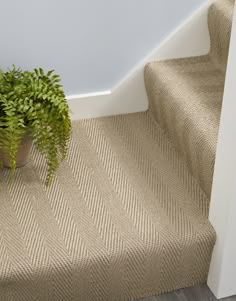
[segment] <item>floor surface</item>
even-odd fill
[[[198,286],[198,287],[183,289],[176,291],[177,292],[161,295],[163,296],[155,297],[145,298],[138,301],[215,301],[217,300],[207,286]],[[219,301],[236,301],[236,296],[224,299],[220,299]]]

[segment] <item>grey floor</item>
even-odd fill
[[[211,292],[207,286],[201,286],[197,287],[184,289],[179,290],[173,293],[166,294],[158,297],[154,297],[146,298],[138,300],[139,301],[215,301],[217,300]],[[231,298],[222,299],[220,300],[229,301],[236,301],[236,297],[229,297]]]

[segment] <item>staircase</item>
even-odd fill
[[[47,170],[45,162],[39,153],[33,148],[30,161],[25,167],[18,169],[13,180],[9,180],[7,169],[0,172],[0,301],[55,301],[59,300],[106,301],[134,300],[142,297],[155,295],[206,282],[212,252],[216,236],[213,228],[208,220],[208,213],[216,146],[228,53],[234,0],[216,0],[209,10],[209,30],[211,38],[211,49],[208,55],[149,63],[145,69],[145,82],[149,99],[149,112],[139,113],[74,122],[68,156],[61,166],[52,185],[47,188],[44,184]]]
[[[147,91],[149,98],[149,107],[151,112],[155,119],[166,132],[180,153],[184,156],[190,170],[201,186],[209,198],[211,190],[218,132],[226,69],[232,21],[233,8],[234,4],[234,0],[220,0],[213,3],[209,10],[209,31],[211,39],[211,49],[208,55],[196,57],[179,59],[157,62],[152,62],[147,65],[145,69],[145,82]]]

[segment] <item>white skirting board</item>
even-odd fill
[[[71,112],[71,116],[72,120],[76,120],[90,118],[145,111],[148,109],[148,102],[144,82],[143,72],[145,64],[151,61],[156,60],[182,57],[186,57],[204,54],[208,52],[210,44],[207,22],[207,17],[208,9],[213,0],[208,0],[195,12],[173,32],[145,58],[123,79],[111,90],[102,92],[79,95],[73,95],[67,97]]]

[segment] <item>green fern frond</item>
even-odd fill
[[[60,77],[52,70],[46,73],[42,68],[37,68],[32,71],[23,71],[14,66],[6,72],[0,71],[0,149],[9,154],[11,170],[14,171],[16,167],[16,156],[19,145],[23,137],[30,132],[35,145],[44,156],[47,161],[48,166],[47,185],[51,182],[54,174],[59,165],[61,160],[66,157],[71,130],[71,123],[69,115],[69,109],[62,86],[60,83]]]

